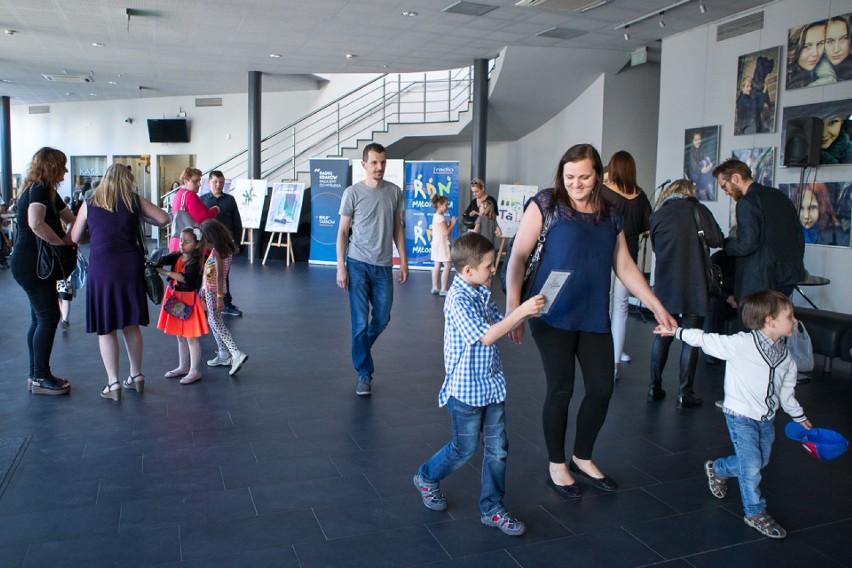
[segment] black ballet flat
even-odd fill
[[[546,485],[563,498],[576,498],[582,496],[582,491],[580,487],[576,482],[570,485],[559,485],[554,482],[548,473],[546,477]]]
[[[606,475],[602,478],[596,478],[582,471],[572,460],[569,464],[570,471],[590,480],[594,486],[604,491],[612,492],[617,490],[617,484],[613,479]]]

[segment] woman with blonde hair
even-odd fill
[[[121,387],[143,393],[145,377],[142,373],[143,338],[139,326],[146,326],[149,322],[147,299],[143,277],[144,260],[139,241],[140,217],[151,224],[164,227],[170,219],[164,211],[146,199],[133,193],[133,175],[124,164],[113,164],[108,169],[93,194],[82,206],[71,233],[75,242],[90,241],[89,271],[86,289],[87,311],[87,333],[97,333],[100,352],[107,375],[107,384],[101,392],[101,397],[117,401],[121,399]],[[121,330],[130,365],[128,379],[119,383],[119,353],[117,333]]]
[[[724,237],[712,214],[695,196],[695,185],[690,180],[682,179],[672,183],[661,192],[650,220],[651,242],[656,257],[654,291],[668,312],[677,316],[681,327],[701,329],[709,306],[708,284],[705,273],[704,256],[698,234],[699,229],[703,231],[708,245],[715,248],[723,246]],[[679,409],[700,406],[703,401],[694,394],[694,380],[699,349],[684,343],[681,351],[679,388],[676,405]],[[651,359],[651,379],[647,396],[648,402],[660,401],[666,396],[662,387],[662,377],[673,338],[657,335],[653,345]]]
[[[52,245],[72,245],[71,237],[64,232],[63,223],[73,223],[75,218],[55,189],[67,174],[67,156],[59,150],[45,146],[35,153],[29,166],[22,190],[17,202],[17,238],[10,261],[13,277],[27,295],[31,310],[31,324],[27,333],[27,344],[29,355],[28,389],[34,394],[63,395],[70,391],[69,381],[53,375],[50,366],[50,358],[57,328],[60,318],[60,310],[56,292],[57,278],[41,279],[37,273],[38,248],[40,239]]]
[[[486,201],[490,201],[496,212],[497,208],[497,202],[495,198],[488,195],[485,186],[485,182],[479,178],[475,178],[471,180],[470,185],[473,198],[461,217],[462,221],[462,225],[466,231],[473,230],[475,226],[478,217],[480,213],[479,210],[480,205]]]

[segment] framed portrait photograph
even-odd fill
[[[852,13],[847,13],[788,29],[786,84],[787,90],[832,84],[852,79],[852,57],[850,57],[850,38]]]
[[[852,99],[832,101],[783,108],[781,141],[787,141],[788,122],[792,119],[811,117],[816,117],[823,121],[822,134],[820,140],[820,154],[819,165],[852,164],[852,107]],[[782,144],[780,162],[784,164],[784,144]]]
[[[720,125],[686,129],[684,141],[684,176],[696,185],[696,197],[702,201],[717,201],[717,189],[718,189],[712,176],[713,169],[718,165]]]
[[[846,248],[850,248],[850,208],[852,208],[852,181],[846,182],[824,182],[806,183],[802,192],[800,184],[780,184],[779,189],[788,196],[799,211],[799,218],[803,227],[806,244],[822,245]]]
[[[775,122],[781,55],[781,45],[739,57],[735,109],[734,134],[737,135],[775,132]]]
[[[754,148],[736,149],[732,151],[732,157],[743,162],[749,166],[754,181],[766,186],[774,187],[775,155],[775,147],[765,147],[763,148]]]

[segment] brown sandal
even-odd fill
[[[139,374],[130,376],[122,383],[122,387],[126,389],[134,389],[140,394],[144,392],[145,378],[144,374],[140,373]]]
[[[121,397],[121,385],[117,380],[116,382],[110,383],[101,390],[100,396],[105,399],[110,399],[116,402],[120,401]]]

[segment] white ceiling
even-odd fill
[[[540,0],[537,7],[517,7],[514,0],[478,0],[498,8],[481,17],[442,12],[457,0],[136,0],[127,4],[114,0],[0,0],[0,30],[15,30],[14,35],[0,34],[0,95],[9,95],[15,104],[246,92],[248,71],[264,72],[263,90],[272,91],[316,88],[310,74],[426,71],[462,67],[479,58],[494,58],[504,46],[546,47],[565,50],[588,50],[584,71],[596,69],[598,56],[627,53],[646,44],[653,49],[662,37],[699,26],[766,3],[766,0],[704,0],[707,14],[701,14],[697,0],[665,12],[666,28],[660,28],[657,15],[629,28],[630,40],[625,41],[616,25],[671,6],[675,0],[615,0],[585,13],[551,8],[567,4],[590,4],[594,0]],[[48,82],[41,73],[92,73],[92,84],[60,84]],[[553,26],[587,32],[575,39],[563,40],[535,36]],[[402,11],[417,11],[418,17],[403,17]],[[136,12],[127,21],[126,8]],[[282,54],[277,60],[270,57],[271,53]],[[347,60],[346,53],[358,55]]]

